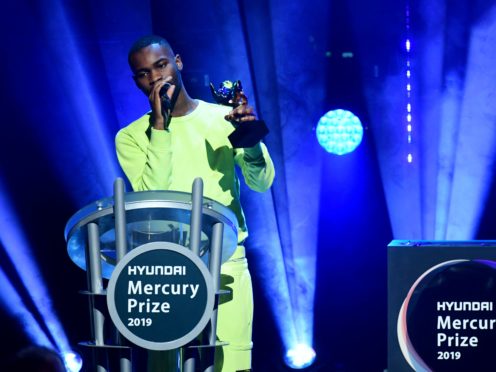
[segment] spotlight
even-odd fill
[[[33,256],[31,247],[20,222],[17,217],[17,213],[9,198],[9,195],[3,184],[3,180],[0,174],[0,244],[10,259],[26,291],[30,296],[35,308],[28,309],[24,305],[26,299],[22,298],[17,289],[9,285],[9,292],[10,298],[6,297],[7,292],[1,287],[0,299],[8,306],[18,303],[22,304],[22,311],[17,311],[21,308],[17,306],[9,309],[20,321],[24,315],[29,321],[25,328],[27,332],[30,325],[29,335],[37,337],[31,341],[37,342],[40,337],[51,340],[39,344],[53,346],[58,350],[69,350],[68,341],[63,328],[52,307],[52,303],[39,269]],[[41,336],[38,330],[43,329],[43,323],[35,325],[30,321],[36,319],[38,323],[42,320],[48,333]],[[1,275],[0,280],[5,283],[11,283],[4,279],[5,275]]]
[[[299,344],[294,347],[286,352],[285,358],[285,362],[287,366],[293,369],[302,369],[311,365],[315,361],[316,354],[312,347],[304,344]]]
[[[363,128],[359,118],[349,111],[340,109],[335,110],[331,110],[321,117],[316,128],[316,133],[319,144],[328,152],[339,155],[349,153],[356,149],[361,142],[363,137]]]
[[[83,362],[81,356],[73,351],[68,351],[70,352],[64,352],[62,355],[64,362],[66,368],[68,372],[78,372],[81,370]]]

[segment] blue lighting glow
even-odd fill
[[[311,365],[315,361],[316,354],[312,347],[304,344],[298,344],[293,348],[287,351],[285,357],[285,361],[287,365],[291,368],[296,369],[302,369],[307,367]]]
[[[5,308],[21,325],[25,334],[29,337],[33,344],[40,345],[51,348],[53,348],[53,344],[48,338],[34,317],[27,309],[24,302],[2,269],[0,269],[0,288],[2,288],[0,296],[0,300]]]
[[[47,339],[53,340],[58,350],[69,350],[68,341],[64,331],[52,307],[51,300],[43,279],[33,258],[28,242],[22,230],[16,214],[8,199],[8,194],[0,181],[0,242],[16,269],[23,286],[30,295],[33,303],[36,307],[36,310],[43,320],[45,328],[50,332],[44,336],[49,338]],[[40,334],[37,330],[43,327],[37,323],[36,325],[30,323],[26,324],[27,314],[23,315],[23,312],[29,313],[24,304],[24,300],[22,300],[14,287],[10,286],[12,290],[7,292],[3,291],[2,300],[7,307],[16,306],[8,310],[19,317],[19,321],[25,326],[25,332],[32,337],[34,342],[39,343]],[[17,304],[22,304],[24,310],[20,311]],[[29,319],[35,319],[31,313]],[[43,341],[42,346],[48,343]],[[8,283],[6,278],[3,282]]]
[[[44,36],[44,51],[51,60],[62,60],[67,61],[58,67],[52,79],[58,81],[57,90],[50,91],[57,99],[59,94],[64,96],[64,111],[71,119],[71,125],[54,118],[48,128],[32,128],[39,131],[40,141],[60,176],[60,181],[65,183],[65,188],[78,203],[112,193],[113,182],[120,173],[117,163],[114,147],[114,135],[112,118],[106,112],[106,100],[97,85],[99,77],[93,69],[95,62],[86,55],[88,49],[79,43],[81,37],[68,9],[69,7],[63,2],[55,1],[49,6],[39,8],[44,18],[53,20],[46,26],[51,30]],[[79,171],[82,177],[73,177],[74,166],[68,166],[67,161],[60,156],[61,152],[70,155],[74,162],[80,161],[83,166]],[[49,71],[46,77],[50,77],[55,71]],[[61,133],[60,137],[54,134]],[[86,179],[85,183],[80,181]]]
[[[83,361],[80,355],[72,351],[68,352],[66,352],[62,355],[64,362],[66,368],[68,372],[78,372],[82,369]]]
[[[319,120],[316,131],[318,142],[326,151],[334,154],[341,155],[349,153],[355,150],[361,142],[363,137],[363,128],[359,118],[350,111],[339,109],[328,112]]]

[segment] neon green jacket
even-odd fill
[[[275,175],[273,163],[264,144],[247,149],[233,149],[227,137],[233,130],[232,125],[223,118],[231,108],[199,101],[197,108],[191,113],[185,116],[172,118],[168,130],[156,130],[150,127],[148,113],[119,131],[116,137],[116,147],[119,163],[135,191],[154,190],[167,190],[191,192],[193,180],[197,177],[203,178],[205,196],[217,201],[230,208],[237,216],[239,227],[238,241],[242,242],[248,235],[244,216],[240,203],[239,181],[235,169],[235,163],[239,166],[247,185],[252,189],[259,192],[266,191],[271,185]]]

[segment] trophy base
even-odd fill
[[[269,132],[268,128],[263,120],[256,120],[254,121],[244,122],[239,124],[236,128],[228,137],[229,140],[234,148],[242,148],[253,147],[265,137]]]

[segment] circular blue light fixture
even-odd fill
[[[294,347],[286,352],[285,358],[285,362],[287,366],[293,369],[302,369],[307,367],[311,365],[315,360],[316,354],[312,347],[304,344],[299,344]]]
[[[64,352],[62,356],[64,361],[65,366],[68,372],[78,372],[80,371],[82,367],[83,361],[80,355],[72,351],[68,351],[70,352]]]
[[[361,142],[363,137],[363,127],[358,117],[351,112],[346,110],[338,109],[336,110],[331,110],[321,117],[317,125],[316,132],[318,142],[326,151],[334,154],[341,155],[349,153],[355,150]]]

